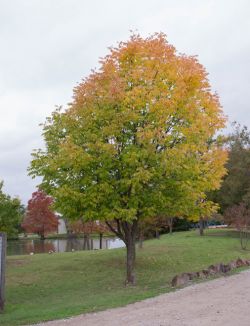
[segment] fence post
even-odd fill
[[[5,276],[6,258],[6,254],[7,240],[6,233],[0,232],[0,313],[3,312],[4,308],[5,300]]]

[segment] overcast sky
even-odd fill
[[[73,87],[85,76],[89,74],[92,68],[98,67],[98,58],[107,54],[107,46],[116,45],[118,41],[127,40],[130,34],[130,30],[137,31],[144,36],[154,32],[163,32],[167,34],[169,42],[174,45],[179,52],[198,56],[200,61],[207,69],[212,86],[219,94],[224,110],[230,121],[236,120],[250,127],[250,18],[250,0],[244,0],[185,0],[88,0],[0,0],[0,128],[0,180],[3,179],[5,184],[4,191],[13,196],[18,195],[26,205],[38,181],[27,176],[27,168],[30,162],[32,149],[42,147],[41,129],[39,125],[54,109],[56,105],[66,105],[71,99]]]

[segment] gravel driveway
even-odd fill
[[[215,326],[219,325],[236,326],[250,326],[250,271],[248,270],[238,274],[213,280],[199,284],[189,286],[178,291],[166,294],[129,305],[125,307],[112,309],[96,313],[85,314],[67,319],[38,324],[40,326],[104,326],[108,325],[121,326],[190,326]]]

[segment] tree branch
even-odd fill
[[[113,227],[109,222],[105,220],[106,225],[108,226],[111,231],[115,234],[122,240],[125,242],[124,236],[123,236],[122,232],[120,232]]]

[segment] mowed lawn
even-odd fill
[[[174,275],[181,272],[197,271],[208,266],[213,263],[227,262],[238,257],[250,258],[250,252],[241,250],[239,240],[229,232],[218,230],[206,231],[205,237],[200,237],[196,231],[181,232],[170,235],[163,235],[160,240],[149,240],[144,243],[144,249],[137,249],[137,286],[128,288],[124,287],[125,273],[125,249],[86,251],[52,254],[39,254],[31,256],[12,256],[7,258],[6,310],[0,317],[0,325],[19,325],[28,324],[44,320],[58,319],[75,315],[82,313],[91,312],[124,305],[166,292],[171,291],[170,282]]]

